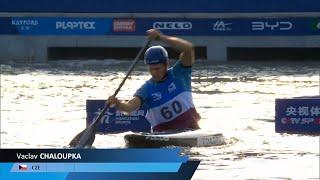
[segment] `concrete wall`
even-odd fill
[[[19,61],[42,62],[47,61],[47,48],[50,47],[124,47],[141,47],[146,37],[138,36],[61,36],[0,36],[0,61],[12,60]],[[212,37],[208,36],[196,37],[185,36],[184,38],[191,41],[197,46],[207,46],[207,56],[208,60],[219,61],[227,61],[227,47],[320,47],[320,36],[297,36],[259,37],[255,36],[239,37]]]

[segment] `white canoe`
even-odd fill
[[[226,144],[224,136],[220,133],[206,132],[202,130],[192,130],[194,131],[172,132],[150,133],[134,133],[126,134],[124,137],[127,147],[135,148],[142,147],[149,148],[147,147],[152,147],[175,146],[180,146],[199,147],[214,146]]]

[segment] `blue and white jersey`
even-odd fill
[[[146,119],[149,121],[154,131],[160,131],[172,129],[179,129],[192,128],[197,126],[197,122],[200,118],[199,114],[196,111],[193,102],[191,91],[191,75],[192,67],[184,67],[179,60],[174,66],[168,69],[168,74],[165,80],[161,82],[156,82],[151,79],[147,81],[138,89],[134,95],[140,97],[142,103],[147,109]]]

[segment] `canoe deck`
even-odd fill
[[[171,146],[194,147],[198,147],[215,146],[227,144],[224,137],[222,133],[212,133],[204,132],[200,130],[193,130],[195,131],[172,132],[150,133],[136,133],[126,134],[124,137],[125,142],[127,147],[132,148],[140,148],[138,147],[145,148],[154,147],[154,148],[158,147]]]

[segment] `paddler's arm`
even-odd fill
[[[149,39],[157,40],[165,43],[170,45],[171,46],[180,53],[179,59],[180,59],[183,66],[192,66],[194,63],[195,59],[195,55],[194,48],[192,43],[188,41],[177,37],[169,36],[163,34],[159,31],[155,29],[151,29],[147,31],[147,32]]]
[[[110,96],[107,101],[108,104],[109,102],[111,106],[115,106],[116,109],[124,112],[129,113],[137,109],[141,106],[141,99],[135,95],[132,99],[127,102],[123,102],[119,101],[116,97],[112,96]]]

